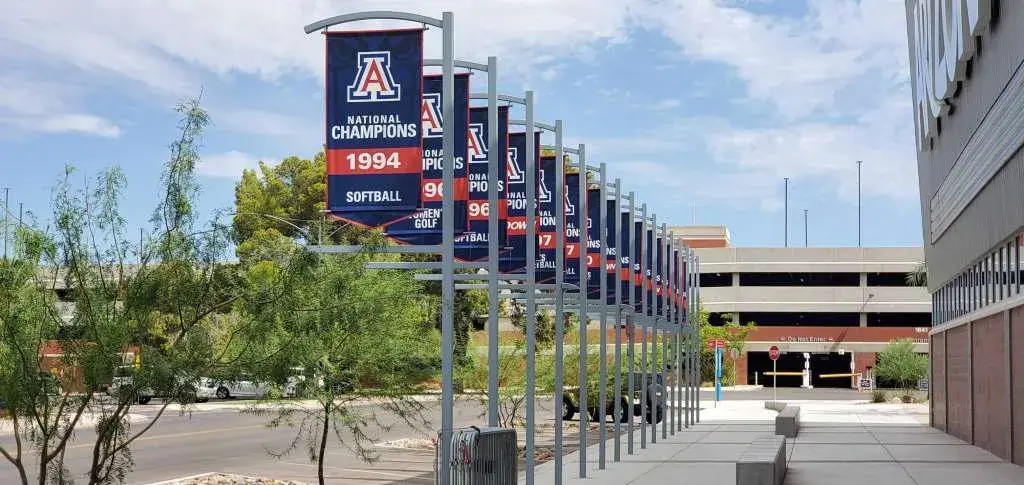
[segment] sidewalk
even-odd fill
[[[955,484],[1024,485],[1024,468],[1004,462],[992,454],[928,427],[926,406],[918,405],[847,403],[806,401],[802,403],[800,435],[786,444],[789,460],[786,484],[933,485]],[[639,431],[635,431],[635,455],[627,455],[625,436],[622,441],[621,462],[612,462],[614,442],[607,442],[607,465],[605,470],[597,470],[597,446],[588,447],[587,479],[579,479],[579,454],[574,453],[565,457],[563,477],[566,484],[614,485],[648,483],[735,485],[735,460],[755,437],[773,433],[773,412],[765,410],[761,401],[720,402],[718,409],[704,409],[701,413],[702,423],[662,440],[658,425],[658,442],[640,450]],[[553,484],[554,462],[536,467],[536,484]],[[521,471],[519,483],[525,483],[525,473]]]

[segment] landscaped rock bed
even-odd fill
[[[161,485],[309,485],[304,482],[285,480],[281,480],[257,477],[217,473],[167,482]]]

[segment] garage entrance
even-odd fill
[[[751,384],[755,382],[755,375],[757,383],[770,388],[773,384],[772,376],[764,373],[772,371],[773,367],[772,362],[767,351],[760,352],[756,351],[747,352],[748,365],[747,382]],[[805,366],[802,352],[782,352],[777,362],[777,372],[801,372]],[[802,377],[798,375],[777,375],[777,387],[800,387],[802,383]]]
[[[831,388],[850,388],[852,380],[849,376],[843,377],[822,377],[823,375],[838,374],[849,374],[851,371],[851,361],[853,354],[845,352],[843,356],[836,353],[813,353],[810,358],[811,372],[811,385],[816,388],[822,387]]]

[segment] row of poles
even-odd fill
[[[660,370],[665,399],[662,439],[699,421],[700,341],[692,322],[697,320],[699,293],[697,257],[661,225],[645,204],[638,204],[634,192],[624,193],[619,179],[608,183],[605,164],[587,165],[586,146],[564,147],[562,120],[549,124],[534,120],[534,94],[529,90],[521,97],[497,93],[497,57],[489,57],[486,64],[454,59],[454,15],[445,11],[440,19],[402,12],[376,11],[341,15],[309,24],[303,29],[308,34],[351,22],[370,20],[402,20],[442,29],[442,58],[425,60],[423,65],[442,67],[442,119],[454,120],[454,76],[456,67],[488,74],[488,92],[471,94],[469,98],[488,101],[488,208],[498,208],[499,168],[505,166],[498,139],[498,102],[522,106],[525,118],[508,123],[525,127],[526,272],[502,275],[499,268],[499,210],[488,210],[488,256],[485,262],[455,262],[454,185],[454,130],[443,129],[441,245],[385,246],[380,252],[415,254],[441,254],[440,262],[369,262],[368,269],[437,270],[441,273],[417,273],[416,279],[441,281],[441,355],[442,359],[441,418],[438,484],[452,484],[450,439],[453,431],[454,311],[455,290],[488,290],[488,426],[499,426],[499,299],[525,300],[526,338],[525,440],[527,485],[534,484],[536,417],[536,316],[538,308],[553,308],[555,327],[555,485],[562,484],[562,418],[564,338],[563,316],[568,312],[579,315],[579,477],[587,476],[588,399],[587,322],[596,317],[600,326],[600,348],[598,407],[604,416],[608,397],[607,338],[609,322],[615,322],[614,423],[613,461],[621,459],[622,328],[626,328],[628,377],[626,385],[630,408],[635,390],[634,367],[635,328],[639,327],[641,342],[640,415],[656,411],[647,409],[647,387],[650,377]],[[580,238],[579,285],[565,283],[565,197],[555,196],[555,284],[536,282],[537,239],[537,149],[553,150],[557,159],[554,194],[564,193],[565,154],[575,155],[578,161],[569,164],[579,170],[579,209],[587,206],[588,173],[596,174],[600,196],[600,214],[597,222],[601,245],[600,295],[598,300],[587,299],[587,212],[577,210]],[[643,277],[649,274],[664,278],[666,284],[685,292],[686,308],[664,301],[659,315],[657,302],[648,300],[646,288],[637,300],[635,270]],[[613,271],[618,275],[628,268],[628,295],[623,295],[624,285],[615,277],[614,299],[610,303],[605,252],[614,243],[617,249],[628,243],[632,254],[615,257]],[[363,250],[359,246],[317,245],[308,248],[318,253],[351,253]],[[614,218],[627,213],[628,227],[615,223],[615,234],[608,234],[607,205],[614,199]],[[658,235],[663,243],[652,255],[652,268],[647,267],[647,231]],[[606,426],[599,426],[598,467],[604,469],[606,462]],[[533,134],[538,129],[554,135],[554,145],[536,146]],[[626,421],[627,454],[634,454],[634,419]],[[661,336],[661,363],[654,360],[655,348],[648,357],[648,342],[656,344]],[[647,425],[640,425],[640,448],[647,447]],[[456,269],[485,269],[487,274],[455,274]],[[657,419],[650,422],[650,442],[657,442]],[[668,388],[670,372],[674,386]]]

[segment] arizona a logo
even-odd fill
[[[474,123],[469,125],[469,130],[467,134],[468,145],[469,163],[488,163],[488,148],[482,135],[483,129],[483,124],[479,123]]]
[[[373,51],[371,52],[359,52],[357,56],[358,71],[352,84],[347,89],[347,102],[377,102],[400,101],[401,86],[395,82],[390,69],[390,51]]]
[[[441,95],[437,93],[428,93],[423,95],[421,114],[421,119],[423,138],[435,138],[443,136],[443,126],[440,105]]]
[[[545,183],[545,173],[544,169],[539,171],[537,194],[537,201],[545,203],[550,203],[552,200],[551,192]]]
[[[508,183],[524,183],[525,181],[524,172],[519,165],[518,156],[518,149],[515,147],[509,147],[508,151],[507,170],[506,176],[507,176]]]
[[[569,192],[569,188],[570,187],[566,186],[564,192],[564,200],[565,216],[575,216],[575,206],[572,202]]]

